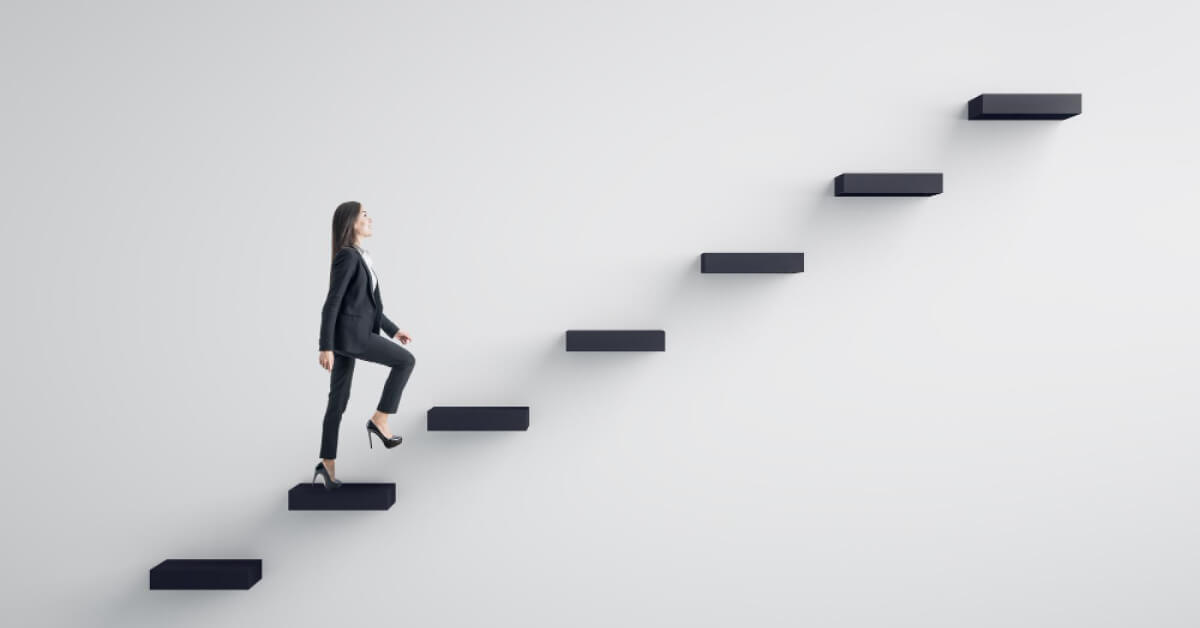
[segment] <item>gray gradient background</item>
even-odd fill
[[[21,626],[448,626],[1193,627],[1200,624],[1197,466],[1197,145],[1194,18],[1182,2],[861,2],[439,2],[5,2],[0,13],[5,286],[3,612]],[[330,375],[317,364],[319,314],[328,281],[330,212],[343,200],[361,200],[375,219],[374,252],[387,314],[412,336],[417,365],[391,426],[406,442],[396,451],[361,447],[386,369],[360,363],[342,431],[338,473],[346,481],[396,481],[397,504],[381,513],[287,513],[286,489],[311,477]],[[263,557],[264,579],[249,592],[148,592],[147,569],[166,557]],[[1064,122],[966,122],[965,101],[983,91],[1082,91],[1084,115]],[[925,199],[833,199],[832,178],[841,171],[944,170],[945,194]],[[426,433],[431,405],[530,405],[528,433]],[[804,250],[808,269],[798,276],[701,276],[700,252]],[[565,353],[566,328],[665,328],[666,353]]]

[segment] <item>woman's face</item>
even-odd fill
[[[360,211],[354,226],[354,231],[358,238],[362,239],[372,235],[372,220],[365,209],[360,207]]]

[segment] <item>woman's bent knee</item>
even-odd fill
[[[412,368],[415,364],[415,356],[409,351],[401,347],[396,346],[391,364],[391,366]]]

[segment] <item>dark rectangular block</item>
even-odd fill
[[[566,351],[665,351],[665,330],[567,330],[566,335]]]
[[[972,120],[993,120],[997,119],[1014,120],[1061,120],[1081,114],[1081,93],[984,93],[968,101],[968,118]]]
[[[835,178],[835,196],[930,196],[943,193],[943,173],[938,173],[842,173]]]
[[[529,406],[437,406],[429,409],[427,415],[427,430],[470,431],[523,431],[529,428]]]
[[[395,483],[344,483],[336,489],[327,491],[319,479],[317,484],[302,482],[290,489],[288,495],[288,510],[388,510],[395,502]]]
[[[249,589],[262,578],[262,559],[165,559],[149,571],[149,590],[172,589],[203,590],[216,589]]]
[[[804,252],[758,252],[736,253],[717,253],[707,252],[701,254],[701,273],[798,273],[804,270]]]

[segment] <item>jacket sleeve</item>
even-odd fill
[[[343,248],[337,253],[332,261],[328,293],[321,314],[321,322],[319,338],[319,351],[333,350],[333,333],[337,315],[343,297],[357,266],[354,254],[350,248]]]
[[[386,314],[382,314],[381,328],[389,338],[393,338],[398,330],[398,326],[389,319]]]

